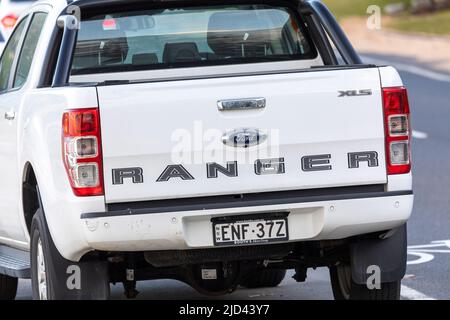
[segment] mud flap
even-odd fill
[[[109,298],[110,286],[109,279],[108,262],[94,259],[77,263],[67,260],[60,254],[51,238],[46,221],[45,216],[39,208],[33,220],[32,230],[37,228],[38,232],[33,233],[32,238],[32,252],[35,252],[37,240],[40,235],[42,243],[45,259],[47,276],[48,298],[51,300],[105,300]],[[31,266],[33,297],[37,300],[39,297],[35,281],[37,281],[36,260],[32,253]]]
[[[406,273],[407,251],[407,227],[406,224],[388,233],[389,237],[381,239],[370,239],[358,241],[350,245],[350,253],[352,274],[352,278],[355,283],[361,285],[365,285],[368,279],[373,273],[369,267],[374,266],[379,267],[381,279],[381,283],[385,283],[398,281],[402,279]]]
[[[100,262],[96,261],[76,263],[66,260],[54,251],[53,258],[53,264],[49,271],[53,273],[50,279],[53,280],[52,287],[54,295],[58,300],[105,300],[109,298],[109,293],[108,264],[105,262]]]

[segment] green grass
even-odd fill
[[[390,19],[387,27],[406,32],[414,32],[434,34],[450,35],[450,10],[415,16],[406,13]],[[403,2],[407,5],[410,1],[408,0],[323,0],[338,19],[340,19],[351,16],[365,16],[369,5],[378,5],[382,7],[389,3]]]
[[[420,32],[434,34],[450,35],[450,10],[446,10],[441,12],[427,15],[419,16],[414,16],[404,17],[397,19],[393,20],[388,26],[395,29],[408,32]]]
[[[367,8],[371,5],[378,5],[382,8],[387,4],[391,3],[395,3],[402,2],[408,4],[410,0],[322,0],[328,6],[335,16],[339,18],[343,18],[349,16],[363,16],[367,14]]]

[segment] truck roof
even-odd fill
[[[130,2],[130,0],[64,0],[67,4],[86,5],[91,5],[112,4],[124,2]],[[136,0],[132,0],[132,2],[152,2],[156,3],[169,2],[196,2],[192,0]],[[284,0],[287,2],[297,3],[300,2],[308,2],[311,0]],[[217,3],[224,2],[224,0],[210,0],[211,4]]]

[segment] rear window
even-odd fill
[[[313,59],[317,54],[304,30],[300,17],[289,8],[264,5],[233,5],[151,10],[111,12],[82,19],[72,66],[72,75],[185,67],[294,60]]]

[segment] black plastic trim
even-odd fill
[[[305,4],[319,19],[325,30],[336,47],[346,64],[363,64],[361,59],[350,42],[342,29],[337,22],[333,15],[329,10],[322,2],[315,0],[310,0],[312,1],[305,2]]]
[[[59,51],[61,44],[62,40],[63,32],[56,24],[53,30],[51,38],[49,42],[49,48],[45,54],[43,66],[41,70],[41,74],[37,88],[44,88],[49,87],[52,85],[58,59],[60,51]]]
[[[304,16],[309,28],[313,39],[325,65],[335,65],[333,66],[339,65],[338,61],[332,47],[327,38],[327,36],[320,22],[316,16],[312,14],[305,14]]]
[[[193,211],[247,207],[287,204],[342,200],[387,197],[413,195],[413,191],[402,191],[388,192],[384,191],[384,185],[370,185],[366,186],[344,187],[320,189],[271,192],[263,193],[243,194],[219,196],[188,198],[125,203],[107,204],[108,212],[101,212],[85,213],[81,215],[81,219],[88,219],[123,216],[151,214],[172,212]]]
[[[362,285],[366,285],[372,274],[367,272],[369,267],[375,264],[380,269],[381,273],[380,278],[382,283],[387,283],[401,281],[406,273],[407,259],[407,226],[406,224],[396,229],[390,231],[394,233],[389,237],[385,239],[366,239],[354,242],[350,245],[351,271],[353,281],[357,284]]]
[[[78,35],[78,28],[73,27],[68,25],[71,20],[76,21],[76,17],[69,15],[59,18],[64,19],[63,32],[60,49],[58,57],[52,84],[52,87],[59,87],[66,86],[69,81],[73,56],[76,44],[76,40]],[[60,19],[60,24],[62,21]]]

